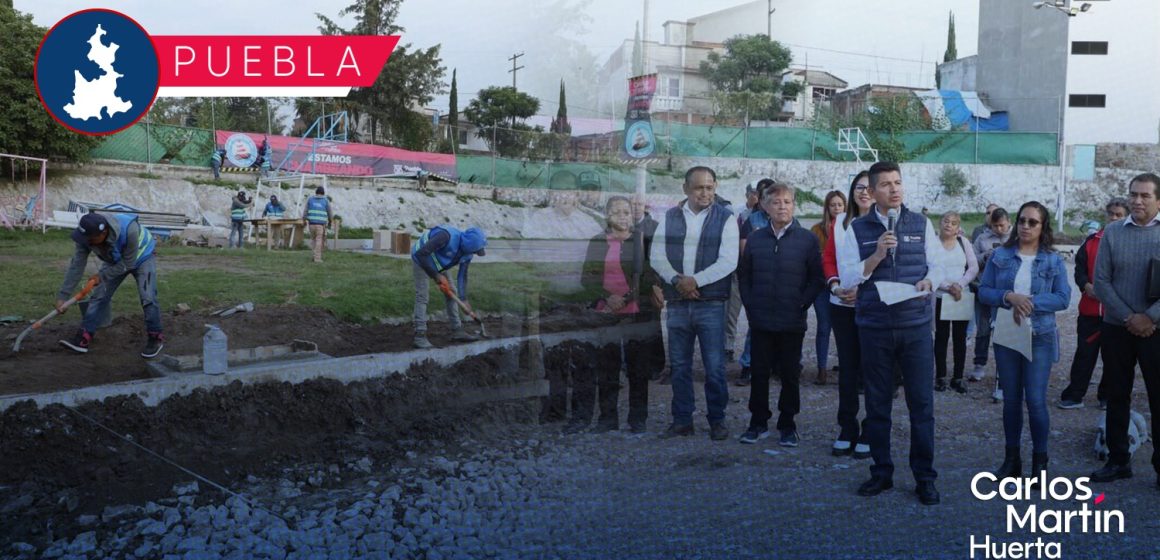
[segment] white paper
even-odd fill
[[[929,292],[920,292],[914,285],[902,283],[882,281],[879,281],[874,284],[878,292],[880,300],[887,305],[893,305],[903,301],[920,297],[928,294]]]
[[[1032,327],[1030,318],[1023,318],[1021,324],[1015,324],[1013,310],[997,308],[997,312],[994,331],[992,337],[993,343],[1009,348],[1018,352],[1028,360],[1032,360]]]
[[[964,289],[962,293],[960,301],[955,301],[954,297],[948,293],[942,295],[941,310],[939,319],[946,321],[968,321],[973,318],[975,297],[973,293]]]

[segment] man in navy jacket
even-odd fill
[[[768,436],[768,421],[772,415],[769,406],[769,379],[775,368],[783,382],[778,402],[779,417],[777,423],[781,446],[796,447],[799,441],[794,417],[800,410],[799,380],[801,369],[802,342],[807,328],[806,312],[823,288],[824,283],[820,251],[817,238],[794,219],[794,188],[779,182],[767,188],[763,194],[760,205],[770,218],[770,225],[755,231],[749,235],[738,265],[739,288],[749,321],[752,337],[751,390],[749,404],[751,415],[749,427],[739,440],[744,444],[752,444]]]

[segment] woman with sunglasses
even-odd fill
[[[1015,350],[996,344],[994,348],[996,365],[1005,398],[1003,402],[1003,420],[1006,443],[1005,460],[995,474],[998,478],[1022,477],[1020,446],[1023,418],[1022,401],[1026,402],[1033,445],[1032,462],[1032,476],[1038,476],[1046,470],[1048,461],[1047,446],[1049,423],[1046,395],[1052,365],[1059,359],[1059,345],[1055,314],[1068,308],[1071,292],[1063,260],[1053,249],[1053,238],[1049,212],[1041,203],[1033,201],[1022,205],[1017,215],[1017,232],[993,253],[983,274],[978,295],[983,304],[990,307],[1012,310],[1015,323],[1032,322],[1032,359],[1028,360]]]
[[[832,455],[839,456],[853,454],[856,459],[868,458],[870,454],[869,446],[862,440],[863,429],[857,419],[859,408],[859,387],[861,383],[860,356],[860,346],[855,318],[854,304],[858,288],[856,284],[843,287],[837,265],[840,260],[837,250],[846,246],[844,240],[854,219],[870,211],[874,201],[868,192],[869,174],[865,170],[858,173],[852,181],[849,190],[847,211],[834,217],[830,225],[830,232],[823,249],[823,268],[830,294],[831,312],[831,323],[836,342],[840,367],[838,376],[839,400],[837,419],[840,428],[840,432],[832,447]]]

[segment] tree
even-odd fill
[[[36,157],[57,158],[73,161],[85,161],[89,159],[91,150],[101,143],[101,139],[72,132],[55,121],[40,103],[34,80],[34,59],[39,44],[48,29],[33,24],[31,16],[9,8],[10,2],[0,6],[0,35],[2,39],[4,56],[0,58],[0,98],[0,152]]]
[[[910,149],[902,140],[903,133],[918,131],[938,131],[943,123],[929,119],[920,100],[912,94],[872,97],[866,110],[846,117],[838,117],[831,109],[819,109],[816,114],[815,128],[836,132],[842,128],[860,128],[870,145],[879,151],[879,160],[901,162],[910,161],[943,145],[952,133],[948,131],[936,136],[930,141]],[[816,151],[834,160],[843,160],[838,154],[833,154],[818,146]]]
[[[571,134],[572,127],[568,121],[564,81],[561,79],[557,114],[555,119],[552,121],[550,129],[552,133]]]
[[[639,20],[636,24],[636,28],[631,56],[632,56],[632,77],[643,75],[644,71],[643,57],[641,39],[639,25]]]
[[[957,54],[954,19],[952,10],[949,15],[948,32],[948,43],[946,51],[944,53],[943,62],[946,63],[957,59]],[[941,88],[941,70],[936,63],[936,88]]]
[[[466,118],[478,128],[477,135],[487,142],[492,150],[506,156],[518,157],[524,155],[531,144],[526,132],[535,130],[521,121],[532,116],[539,110],[539,101],[530,95],[520,92],[509,86],[504,87],[490,87],[480,91],[477,98],[469,103],[464,113]]]
[[[713,51],[700,65],[700,69],[717,93],[718,117],[741,117],[747,115],[749,119],[773,120],[779,116],[782,96],[796,96],[802,91],[802,84],[795,82],[782,82],[782,75],[792,61],[792,54],[789,49],[763,35],[739,36],[725,40],[725,55]]]
[[[437,45],[424,49],[414,49],[409,43],[398,45],[392,54],[387,65],[372,86],[354,89],[344,100],[336,100],[332,108],[328,103],[328,111],[346,110],[354,123],[361,123],[364,118],[369,120],[369,143],[387,141],[409,149],[427,150],[434,135],[429,121],[424,118],[416,118],[410,108],[416,105],[425,105],[431,102],[435,95],[443,92],[445,71],[439,53],[441,46]],[[402,33],[405,29],[395,24],[402,0],[356,0],[338,12],[339,17],[354,16],[355,25],[347,30],[322,14],[316,14],[321,23],[319,29],[323,35],[393,35]]]
[[[456,70],[453,70],[453,74],[450,88],[449,99],[449,104],[448,123],[453,135],[454,135],[458,127],[458,108],[457,81]]]

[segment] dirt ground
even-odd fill
[[[79,355],[60,345],[57,340],[74,335],[80,315],[73,312],[48,324],[26,336],[19,353],[12,352],[13,341],[26,326],[0,326],[0,395],[48,392],[152,377],[139,353],[146,339],[145,329],[140,315],[117,316],[110,326],[97,332],[88,354]],[[256,307],[254,311],[221,318],[194,313],[179,315],[167,314],[164,319],[166,341],[164,355],[200,355],[205,323],[220,325],[228,336],[231,349],[283,344],[299,339],[315,342],[321,352],[334,356],[342,356],[410,350],[413,337],[412,325],[366,325],[343,322],[324,310],[294,305]],[[558,332],[607,324],[611,319],[606,315],[566,306],[556,309],[538,321],[539,332]],[[489,336],[515,336],[528,333],[528,325],[516,325],[498,318],[486,318],[485,323]],[[451,345],[449,323],[435,320],[429,324],[429,339],[438,347]],[[477,327],[467,322],[467,330],[475,331]]]

